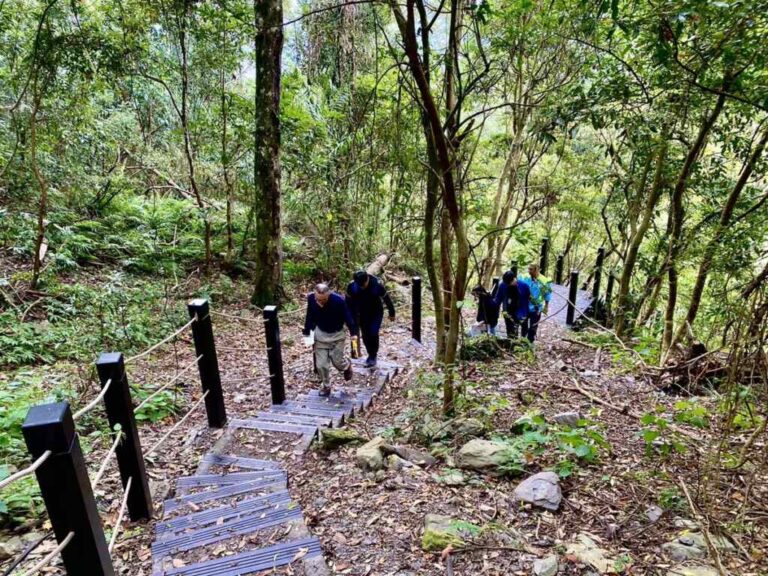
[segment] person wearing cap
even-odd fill
[[[317,371],[321,381],[320,396],[329,396],[331,392],[330,375],[331,365],[343,373],[345,380],[352,380],[352,363],[345,355],[346,334],[344,329],[345,323],[352,337],[356,337],[358,333],[358,328],[343,297],[339,294],[332,292],[327,284],[321,283],[315,286],[314,291],[307,296],[307,307],[305,323],[303,331],[304,341],[307,346],[314,346],[314,352]]]
[[[551,281],[540,273],[539,265],[535,263],[531,263],[528,268],[529,275],[520,279],[519,283],[528,286],[530,293],[528,300],[528,312],[526,317],[522,324],[522,337],[528,339],[532,344],[535,340],[542,313],[548,315],[548,308],[552,295]]]
[[[507,334],[507,338],[518,338],[519,331],[521,323],[527,318],[528,312],[528,303],[530,294],[528,286],[518,281],[516,273],[510,270],[503,274],[502,281],[499,285],[494,301],[500,309],[504,319]]]
[[[347,302],[354,319],[358,322],[368,357],[365,362],[365,366],[371,368],[376,366],[380,340],[379,334],[384,314],[384,305],[386,305],[390,320],[395,320],[395,310],[394,305],[383,283],[375,276],[369,274],[364,270],[358,270],[353,277],[353,281],[347,286]]]

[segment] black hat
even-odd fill
[[[502,278],[503,282],[508,283],[512,282],[512,280],[516,278],[516,273],[510,270],[504,273]]]
[[[357,285],[362,286],[367,282],[369,275],[365,270],[359,270],[354,273],[353,277],[354,281]]]

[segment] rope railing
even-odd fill
[[[78,411],[73,415],[73,419],[77,420],[91,410],[101,402],[109,389],[112,383],[112,379],[108,379],[102,389],[100,393],[89,403],[84,407]]]
[[[106,471],[111,460],[114,456],[117,448],[123,438],[122,432],[118,432],[112,445],[109,451],[105,457],[99,469],[91,481],[92,488],[95,490]]]
[[[249,322],[259,325],[262,323],[262,319],[259,317],[247,317],[230,314],[216,311],[210,311],[211,315],[230,319],[238,321]]]
[[[70,544],[75,535],[75,532],[69,532],[68,534],[57,547],[32,567],[24,572],[21,576],[32,576],[40,572],[44,568]]]
[[[34,473],[52,454],[52,450],[47,450],[34,462],[28,467],[9,476],[0,482],[0,490],[21,479]]]
[[[192,362],[183,368],[168,382],[156,390],[149,396],[142,401],[133,411],[137,412],[149,402],[158,395],[170,387],[175,383],[187,372],[192,368],[197,365],[204,355],[201,354]]]
[[[149,456],[155,452],[171,435],[174,432],[181,426],[206,398],[210,392],[208,389],[201,397],[174,426],[155,443],[149,451],[147,451],[146,456]]]
[[[119,512],[118,517],[113,528],[109,544],[108,545],[108,550],[111,554],[117,540],[126,511],[128,498],[131,490],[133,477],[129,477],[125,488],[124,495]]]
[[[126,365],[127,364],[146,356],[164,344],[175,338],[197,321],[198,319],[197,315],[196,315],[184,325],[174,332],[165,338],[144,351],[125,360]]]

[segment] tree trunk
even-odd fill
[[[37,158],[37,117],[41,104],[42,96],[38,91],[37,78],[35,78],[33,85],[34,102],[29,127],[30,159],[33,171],[40,190],[40,198],[38,206],[37,230],[33,260],[33,272],[29,287],[33,290],[37,288],[42,268],[43,249],[46,227],[45,221],[48,208],[48,184],[40,169]]]
[[[668,135],[667,131],[662,131],[659,150],[657,155],[653,182],[652,187],[643,212],[642,218],[631,236],[623,266],[618,291],[614,326],[617,335],[622,336],[626,326],[626,318],[631,281],[640,247],[650,225],[657,205],[661,197],[664,182],[663,173],[668,147]],[[643,194],[644,190],[640,189],[638,194]]]
[[[180,119],[183,134],[185,158],[187,163],[189,182],[204,223],[205,262],[207,268],[210,264],[212,259],[211,238],[211,226],[198,185],[195,171],[194,154],[191,141],[188,110],[189,100],[189,75],[187,30],[189,22],[189,17],[192,6],[190,0],[185,0],[182,7],[183,12],[180,16],[179,27],[179,38],[181,57],[181,71],[182,89]]]
[[[689,306],[685,321],[679,328],[671,344],[672,345],[681,340],[689,325],[692,327],[696,318],[707,279],[717,249],[729,224],[739,198],[754,170],[756,163],[762,155],[768,141],[768,128],[764,128],[760,140],[746,162],[737,181],[731,191],[722,209],[718,224],[705,249],[700,263]]]
[[[255,240],[255,257],[259,265],[255,275],[252,302],[258,306],[279,303],[282,296],[281,198],[280,120],[281,58],[283,42],[282,22],[283,14],[281,0],[254,0],[256,78],[255,82],[254,179],[255,186],[254,205],[256,221]]]
[[[689,150],[675,186],[671,200],[671,206],[672,226],[667,261],[668,285],[668,297],[664,320],[664,329],[661,348],[662,354],[662,360],[666,358],[672,342],[674,315],[677,299],[677,283],[678,279],[677,266],[677,258],[682,248],[684,211],[683,200],[689,177],[698,158],[705,145],[708,136],[716,121],[723,109],[725,102],[725,96],[724,92],[719,95],[714,107],[701,126],[695,142]],[[728,87],[727,79],[724,83],[724,89]]]

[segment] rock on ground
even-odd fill
[[[321,444],[324,449],[334,449],[347,444],[363,443],[367,440],[352,430],[335,428],[330,428],[321,430]]]
[[[384,467],[384,454],[382,449],[386,446],[386,441],[381,437],[376,437],[357,449],[356,456],[356,461],[358,465],[365,470],[375,471]]]
[[[0,561],[7,560],[14,557],[23,550],[24,546],[23,541],[18,537],[13,537],[0,543]]]
[[[721,576],[718,570],[710,566],[684,566],[680,565],[678,566],[674,566],[667,572],[667,576]]]
[[[535,474],[526,479],[515,488],[513,495],[517,500],[525,502],[554,511],[558,509],[562,500],[562,493],[559,484],[559,478],[557,474],[548,471]]]
[[[556,576],[559,567],[557,556],[553,555],[550,555],[540,559],[535,560],[533,564],[533,571],[536,576]]]
[[[564,425],[569,427],[574,428],[578,426],[578,422],[582,419],[582,415],[579,412],[573,411],[569,412],[565,412],[557,414],[553,417],[554,422],[559,425]]]
[[[435,457],[428,453],[423,451],[405,446],[394,446],[392,449],[396,455],[405,460],[418,466],[427,467],[434,465],[437,461]]]
[[[505,459],[505,453],[507,450],[507,445],[501,442],[478,439],[473,439],[465,444],[458,453],[456,459],[456,464],[462,468],[483,471],[487,471],[495,469],[502,465]]]
[[[458,528],[454,519],[450,517],[436,514],[427,514],[425,517],[425,523],[424,532],[422,538],[422,548],[426,551],[441,551],[450,545],[457,547],[464,546],[464,541],[460,529]]]
[[[615,560],[611,558],[609,552],[599,547],[596,542],[596,538],[588,533],[583,532],[578,534],[575,540],[567,545],[566,553],[573,556],[580,562],[590,566],[602,574],[609,573],[617,573],[616,564]]]

